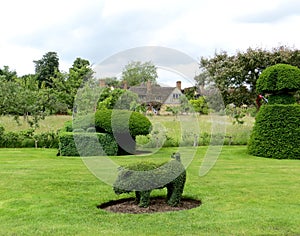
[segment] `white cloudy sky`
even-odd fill
[[[70,1],[60,0],[11,0],[1,2],[0,19],[0,68],[7,65],[19,75],[34,73],[34,65],[33,60],[41,59],[44,54],[50,51],[58,52],[61,70],[67,71],[77,57],[87,59],[92,63],[97,64],[117,53],[136,47],[157,46],[171,48],[182,52],[197,60],[202,56],[208,57],[213,56],[215,51],[223,50],[234,54],[238,49],[243,51],[250,47],[261,47],[269,49],[282,45],[298,48],[300,47],[300,0],[294,0],[194,0],[162,0],[158,1],[140,0],[74,0]]]

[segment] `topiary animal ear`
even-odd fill
[[[175,155],[175,159],[178,161],[180,161],[181,160],[180,155],[180,153],[178,151]]]

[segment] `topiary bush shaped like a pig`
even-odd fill
[[[124,167],[120,168],[118,176],[114,184],[113,189],[116,194],[135,192],[136,200],[140,207],[148,207],[150,203],[150,195],[152,190],[156,189],[167,188],[167,196],[166,200],[168,205],[173,206],[177,206],[180,202],[184,188],[186,180],[186,171],[180,160],[180,153],[173,153],[171,158],[175,159],[168,162],[159,164],[148,162],[141,162]]]

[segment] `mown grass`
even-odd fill
[[[117,214],[98,209],[97,205],[112,200],[129,197],[126,195],[118,197],[112,192],[112,187],[97,179],[86,167],[80,158],[68,158],[56,157],[56,150],[50,149],[0,149],[0,235],[300,235],[300,164],[298,160],[280,160],[261,158],[247,155],[245,146],[230,146],[224,147],[216,164],[207,175],[201,177],[197,174],[207,148],[199,147],[196,155],[187,170],[187,181],[183,196],[202,200],[202,206],[190,210],[150,214]],[[141,159],[166,160],[174,149],[165,147],[154,154],[145,156],[135,156],[111,157],[114,162],[121,163],[133,162]],[[155,190],[152,195],[163,195],[165,191]]]
[[[56,131],[62,127],[65,121],[71,120],[72,118],[71,116],[63,115],[54,115],[52,116],[46,116],[45,119],[39,121],[39,126],[36,130],[37,133],[52,131]],[[5,129],[7,131],[19,131],[31,129],[29,125],[23,117],[19,118],[18,122],[15,121],[12,116],[0,116],[0,126],[2,125]]]

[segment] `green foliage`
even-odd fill
[[[15,81],[16,77],[17,79],[17,75],[16,71],[11,71],[9,67],[10,66],[3,66],[3,69],[0,68],[0,82],[1,80],[10,81]]]
[[[137,112],[130,111],[124,110],[112,110],[106,109],[104,110],[98,110],[95,114],[95,125],[97,132],[116,133],[127,133],[129,132],[131,136],[135,138],[138,135],[146,135],[150,133],[151,127],[151,123],[148,118],[141,114]]]
[[[184,187],[186,179],[186,172],[184,166],[180,162],[176,160],[172,160],[172,161],[165,163],[160,164],[148,162],[140,162],[130,165],[122,167],[114,184],[113,188],[116,194],[128,193],[134,190],[136,195],[136,200],[139,204],[140,207],[148,207],[150,202],[150,196],[151,190],[158,188],[162,188],[166,187],[168,189],[167,198],[167,203],[172,206],[177,206],[180,202]]]
[[[52,132],[43,132],[38,134],[34,134],[34,130],[32,129],[16,132],[8,131],[10,132],[4,132],[4,128],[2,135],[0,131],[0,147],[3,148],[27,148],[31,147],[31,148],[35,147],[44,148],[57,148],[58,146],[58,136],[56,133]],[[1,132],[1,128],[0,126],[0,130]]]
[[[248,149],[249,153],[257,156],[277,158],[280,159],[300,159],[300,129],[299,125],[300,119],[300,105],[265,105],[260,108],[259,114],[258,112],[255,124],[249,142]]]
[[[272,105],[273,104],[286,104],[284,105],[292,104],[296,103],[296,99],[293,95],[289,94],[276,94],[274,95],[269,95],[268,98],[268,104]]]
[[[300,50],[295,49],[282,46],[270,50],[259,48],[254,49],[250,48],[245,51],[239,51],[234,55],[229,55],[227,52],[223,51],[219,53],[216,52],[214,56],[210,58],[206,58],[202,57],[200,61],[200,68],[203,69],[204,76],[202,76],[200,82],[204,84],[214,83],[220,89],[225,105],[241,101],[235,97],[238,96],[244,99],[243,104],[251,105],[257,96],[256,83],[260,73],[267,67],[280,63],[293,65],[299,68],[300,66]],[[240,95],[237,89],[246,85],[251,88],[245,91],[244,89],[239,91],[244,95]],[[236,92],[232,93],[232,87]]]
[[[207,115],[209,110],[207,102],[206,102],[204,97],[202,96],[197,99],[195,99],[189,100],[189,103],[193,106],[193,110],[198,113],[200,114],[204,114]]]
[[[118,150],[118,154],[121,155],[127,154],[131,154],[135,153],[136,148],[136,144],[135,140],[137,135],[145,135],[149,134],[151,127],[151,123],[148,118],[141,114],[137,112],[133,112],[125,110],[111,110],[105,109],[103,110],[98,110],[95,114],[95,127],[97,132],[113,134],[119,147]]]
[[[134,86],[149,81],[156,84],[156,80],[158,77],[155,65],[151,62],[145,62],[143,63],[139,61],[134,61],[125,66],[125,67],[122,72],[122,81],[126,81],[126,82],[128,86]]]
[[[39,88],[44,87],[42,86],[49,87],[53,87],[53,78],[57,77],[56,76],[56,73],[59,72],[59,60],[58,56],[56,52],[49,52],[44,55],[43,55],[42,59],[35,61],[34,60],[35,66],[35,71],[37,78],[39,82]]]
[[[107,87],[108,88],[102,88],[100,95],[99,102],[97,108],[98,110],[109,109],[131,110],[131,104],[138,101],[138,95],[130,91],[117,88],[116,89],[112,89]]]
[[[292,92],[296,91],[300,89],[300,70],[298,67],[290,65],[284,64],[277,64],[267,68],[262,72],[257,81],[256,88],[258,93],[269,93],[274,94]]]
[[[101,90],[96,81],[92,79],[89,79],[89,80],[85,82],[83,86],[82,86],[78,89],[75,97],[73,106],[74,110],[73,112],[79,115],[85,115],[91,113],[92,113],[96,110],[100,92]]]
[[[98,156],[109,155],[107,156],[117,155],[118,148],[116,143],[112,135],[109,134],[97,133],[98,134],[84,133],[61,132],[59,136],[59,152],[61,156]]]

